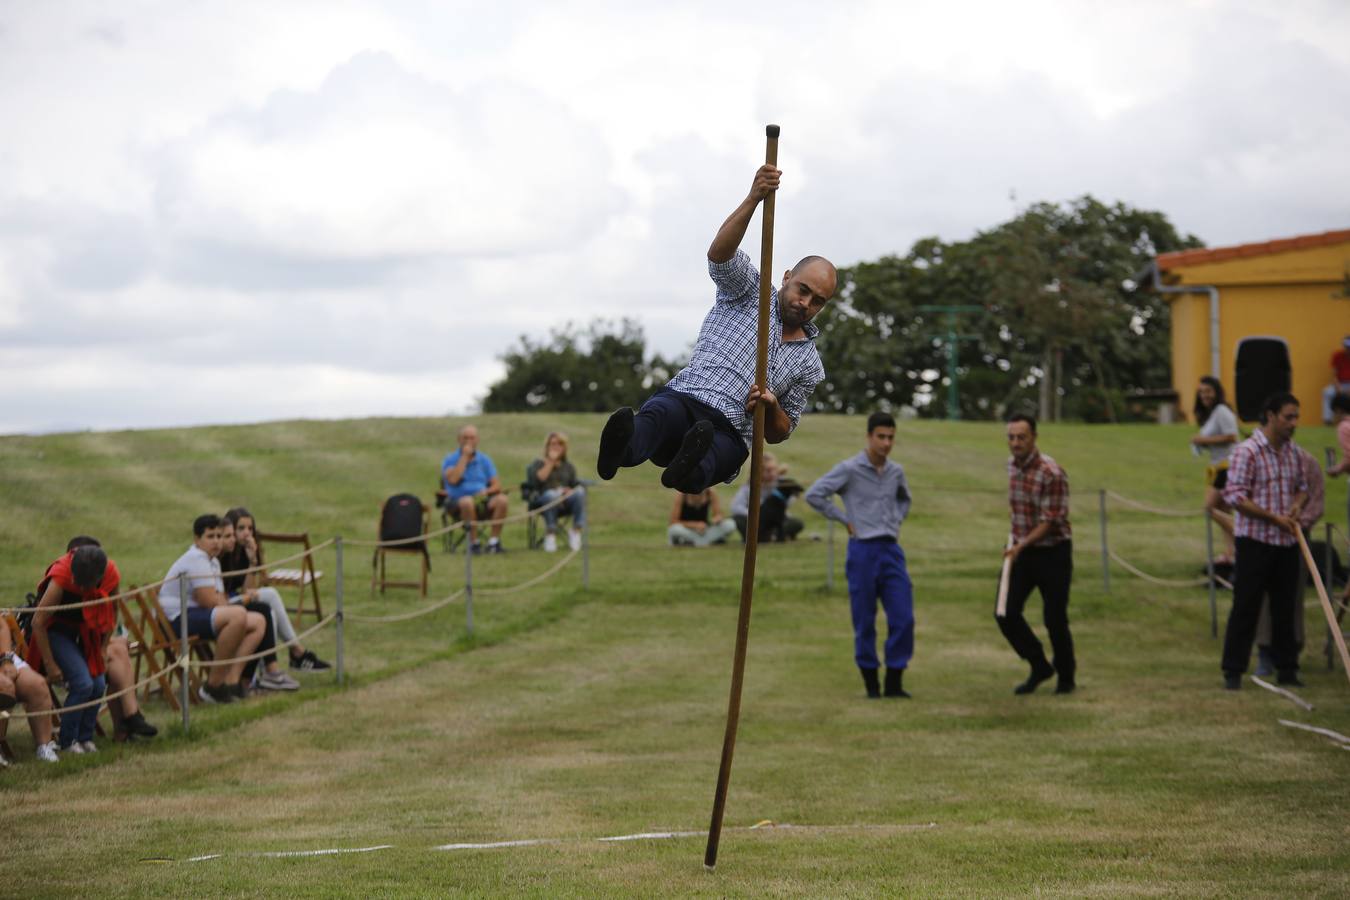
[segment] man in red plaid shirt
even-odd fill
[[[1298,676],[1298,650],[1293,629],[1300,557],[1297,541],[1298,519],[1308,499],[1307,484],[1299,452],[1292,439],[1299,419],[1299,403],[1292,394],[1278,393],[1265,400],[1261,428],[1232,452],[1224,498],[1236,511],[1234,535],[1237,550],[1232,607],[1226,629],[1222,665],[1227,690],[1240,690],[1241,676],[1247,667],[1264,595],[1268,595],[1271,620],[1271,651],[1279,684],[1301,686]]]
[[[1067,611],[1072,570],[1072,540],[1068,514],[1069,492],[1067,476],[1054,460],[1038,451],[1036,419],[1026,415],[1012,415],[1007,424],[1007,438],[1011,456],[1008,463],[1012,543],[1004,554],[1012,560],[1004,617],[995,619],[1012,648],[1032,667],[1028,678],[1013,691],[1020,695],[1032,693],[1040,683],[1058,674],[1056,693],[1067,694],[1075,689],[1076,664]],[[1045,657],[1043,646],[1024,618],[1023,609],[1032,589],[1040,589],[1043,606],[1043,617],[1054,655],[1053,663]]]

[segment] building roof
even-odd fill
[[[1175,268],[1278,253],[1350,242],[1350,228],[1316,234],[1219,248],[1186,250],[1160,254],[1156,261],[1159,269],[1164,271]]]

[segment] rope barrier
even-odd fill
[[[1126,561],[1113,551],[1109,551],[1109,555],[1111,559],[1132,574],[1154,584],[1171,587],[1188,587],[1200,585],[1205,585],[1208,581],[1207,577],[1202,577],[1184,580],[1163,579],[1149,574],[1139,569]]]
[[[165,675],[172,669],[164,669],[113,694],[106,694],[96,699],[72,706],[68,706],[38,711],[26,711],[21,713],[12,711],[0,711],[0,721],[12,719],[23,719],[54,715],[62,715],[66,713],[90,708],[121,697],[128,693],[135,691]],[[176,664],[171,668],[181,668],[181,664]]]
[[[1156,507],[1130,498],[1109,489],[1105,491],[1107,496],[1130,507],[1157,515],[1177,517],[1205,516],[1205,510],[1178,510]]]
[[[191,665],[203,668],[217,667],[255,660],[273,654],[278,650],[298,644],[303,639],[329,624],[336,619],[336,612],[329,615],[292,639],[284,642],[276,643],[274,647],[248,655],[223,659],[201,660],[192,660]]]
[[[578,550],[574,550],[569,553],[556,564],[542,574],[515,586],[504,588],[477,588],[476,593],[480,595],[503,596],[521,591],[540,583],[558,572],[581,552]]]
[[[368,623],[390,623],[406,621],[426,615],[450,604],[464,595],[466,591],[462,588],[453,594],[425,608],[406,613],[383,616],[373,616],[348,612],[344,613],[344,620]]]
[[[1289,727],[1325,736],[1341,747],[1350,747],[1350,738],[1332,730],[1283,719],[1278,719],[1279,724]]]
[[[63,611],[82,608],[129,598],[145,591],[161,587],[170,580],[175,580],[179,577],[175,575],[172,579],[166,578],[103,598],[75,603],[63,603],[47,609],[59,609]],[[252,574],[309,556],[335,543],[335,539],[331,538],[305,551],[261,565],[245,569],[225,571],[220,573],[220,577]],[[17,614],[34,610],[38,607],[20,606],[22,607],[0,607],[0,614]],[[203,579],[198,577],[189,579],[199,581]]]
[[[1296,694],[1286,689],[1272,684],[1255,675],[1248,676],[1252,682],[1265,689],[1283,697],[1291,701],[1307,711],[1311,711],[1314,709],[1313,705],[1304,700]]]

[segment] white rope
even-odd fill
[[[192,665],[205,668],[225,666],[260,659],[265,656],[274,654],[276,650],[282,649],[298,644],[305,638],[331,623],[336,617],[336,612],[329,615],[292,639],[288,641],[277,643],[272,647],[249,655],[224,659],[200,660],[192,660]]]
[[[1151,583],[1162,586],[1177,587],[1187,587],[1206,584],[1208,579],[1203,576],[1197,579],[1177,580],[1159,578],[1145,572],[1130,564],[1113,551],[1109,551],[1110,558],[1129,572]]]
[[[1258,676],[1252,675],[1249,679],[1259,686],[1291,701],[1305,710],[1310,711],[1314,709],[1313,705],[1304,700],[1293,692],[1269,683]]]
[[[479,588],[475,591],[481,596],[485,595],[502,596],[518,592],[529,588],[547,579],[559,571],[578,555],[579,550],[573,550],[552,567],[543,573],[525,582],[511,587],[501,588]]]
[[[374,616],[348,612],[344,612],[344,620],[367,623],[390,623],[411,620],[428,614],[444,607],[463,596],[465,591],[462,587],[459,591],[425,608],[406,613],[383,616]]]
[[[1204,516],[1205,510],[1179,510],[1156,507],[1130,498],[1111,490],[1105,490],[1106,496],[1139,510],[1162,516],[1181,517]]]
[[[37,711],[26,711],[21,713],[10,711],[0,711],[0,721],[11,719],[23,719],[54,715],[63,715],[69,712],[77,711],[100,705],[108,701],[119,698],[146,685],[178,667],[176,663],[173,667],[167,668],[121,690],[111,694],[106,694],[90,701],[75,705]]]
[[[1289,727],[1321,735],[1326,737],[1337,743],[1346,749],[1350,749],[1350,738],[1344,735],[1329,729],[1318,727],[1283,719],[1278,719],[1279,724]]]

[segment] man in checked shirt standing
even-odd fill
[[[722,224],[708,250],[708,271],[716,287],[715,304],[704,320],[688,365],[635,412],[627,406],[612,414],[601,435],[596,472],[607,481],[622,467],[636,466],[649,459],[663,468],[662,485],[692,495],[720,482],[733,480],[749,453],[754,407],[765,406],[765,438],[770,445],[785,441],[796,427],[811,393],[824,377],[824,368],[813,342],[820,331],[810,322],[836,291],[836,268],[823,257],[807,256],[784,274],[781,290],[772,293],[768,362],[769,385],[754,385],[758,321],[759,273],[739,247],[757,205],[779,187],[781,171],[766,164],[757,171],[748,195]]]
[[[1012,542],[1004,555],[1012,560],[1004,618],[995,617],[1004,636],[1019,656],[1031,665],[1030,676],[1013,690],[1016,695],[1030,694],[1044,681],[1058,673],[1056,693],[1065,695],[1075,690],[1076,664],[1067,611],[1072,573],[1072,542],[1068,512],[1069,496],[1068,479],[1060,465],[1037,449],[1037,423],[1033,417],[1019,414],[1009,418],[1006,434],[1011,457],[1008,463]],[[1040,589],[1043,605],[1043,617],[1054,655],[1053,663],[1046,658],[1042,644],[1027,623],[1022,611],[1033,588]]]
[[[1232,608],[1226,628],[1222,662],[1226,690],[1238,690],[1248,662],[1264,595],[1268,595],[1271,627],[1271,652],[1279,684],[1298,686],[1298,649],[1293,628],[1300,560],[1297,538],[1298,519],[1308,499],[1307,485],[1299,450],[1292,440],[1299,418],[1299,403],[1292,394],[1278,393],[1265,400],[1261,427],[1233,450],[1224,498],[1235,510],[1236,559]]]

